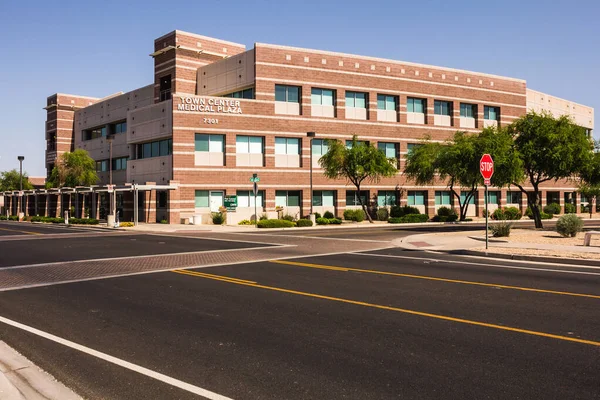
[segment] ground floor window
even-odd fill
[[[301,197],[300,195],[300,191],[276,191],[275,205],[282,207],[296,207],[300,206],[300,201]]]
[[[346,206],[359,206],[361,205],[361,201],[359,200],[359,195],[358,191],[355,191],[350,190],[346,191]],[[361,199],[363,204],[368,205],[367,201],[369,196],[369,192],[367,191],[360,191],[360,199]]]
[[[449,191],[435,191],[435,205],[451,205],[452,201],[451,200],[451,192]]]
[[[461,204],[465,204],[467,196],[468,196],[470,192],[465,191],[461,191]],[[470,198],[468,204],[470,204],[474,205],[476,199],[477,193],[474,193]]]
[[[335,202],[335,192],[333,191],[313,191],[313,206],[334,206]]]
[[[500,192],[498,191],[488,191],[488,204],[500,204]]]
[[[238,202],[238,208],[245,207],[255,207],[255,197],[253,191],[242,191],[238,190],[236,193]],[[256,195],[257,200],[256,207],[264,207],[264,191],[258,191],[257,196]]]
[[[407,203],[409,206],[424,205],[425,205],[425,192],[423,191],[408,191],[407,199]]]
[[[507,194],[507,203],[510,204],[521,204],[522,198],[522,193],[519,191],[508,191]]]
[[[398,200],[396,191],[391,191],[379,190],[377,196],[377,203],[379,207],[386,206],[397,205],[397,200]]]
[[[557,205],[560,201],[560,192],[547,192],[547,204],[557,203]]]
[[[195,190],[195,208],[206,208],[210,207],[211,212],[218,212],[220,207],[222,207],[224,203],[224,191]]]

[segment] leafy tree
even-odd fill
[[[375,183],[384,177],[393,177],[398,171],[395,166],[397,162],[395,158],[387,158],[384,153],[373,146],[360,141],[355,134],[349,147],[338,140],[328,140],[329,151],[320,158],[319,162],[324,170],[324,174],[327,178],[334,179],[345,178],[355,186],[359,194],[361,185],[364,181]],[[363,210],[372,224],[372,219],[361,196],[359,195],[359,200]]]
[[[53,169],[46,185],[47,188],[58,187],[65,187],[88,186],[96,184],[98,178],[96,171],[95,161],[89,155],[86,150],[80,149],[74,150],[76,151],[63,153],[60,157],[56,165]]]
[[[12,191],[20,189],[20,173],[15,169],[3,172],[0,173],[0,191]],[[29,190],[33,189],[33,185],[29,182],[27,173],[23,173],[23,190]]]
[[[584,169],[583,168],[580,174],[580,182],[578,191],[588,199],[589,203],[588,207],[589,209],[590,219],[592,216],[592,207],[595,207],[600,196],[600,153],[596,151],[600,148],[600,143],[596,142],[595,144],[596,152],[593,154],[592,159]]]
[[[540,211],[541,199],[540,184],[547,181],[572,178],[588,169],[593,157],[593,142],[588,136],[585,129],[576,125],[566,115],[555,119],[551,114],[544,112],[540,113],[530,112],[515,121],[506,128],[514,141],[514,150],[521,161],[520,177],[516,176],[511,184],[519,188],[527,197],[528,205],[532,211],[536,228],[543,228]],[[526,181],[532,186],[533,191],[527,191],[522,184]]]

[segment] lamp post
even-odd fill
[[[18,156],[18,159],[20,163],[20,184],[19,189],[21,193],[23,190],[23,178],[22,165],[24,158],[24,156]],[[24,212],[23,201],[23,196],[19,196],[20,198],[21,206],[19,210],[20,212]]]
[[[112,181],[112,152],[114,135],[110,134],[106,136],[106,140],[108,141],[109,145],[109,184],[112,188],[113,179]],[[111,196],[109,192],[109,213],[114,219],[115,214],[114,210],[116,207],[116,192],[113,187],[113,193]],[[113,198],[114,195],[114,200]]]
[[[312,216],[313,212],[313,140],[317,133],[313,132],[307,132],[307,137],[311,138],[310,139],[310,179],[310,213]]]

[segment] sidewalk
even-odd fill
[[[24,357],[11,348],[4,342],[0,340],[0,399],[5,400],[80,400],[81,398],[50,375],[40,369]]]

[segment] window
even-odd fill
[[[203,207],[208,208],[209,206],[209,191],[205,190],[196,190],[195,193],[195,207],[197,208],[201,208]]]
[[[113,129],[112,130],[114,134],[126,133],[127,131],[127,126],[126,122],[121,122],[113,125]]]
[[[396,111],[397,107],[396,108],[397,102],[397,97],[388,95],[378,94],[377,97],[377,106],[378,110]]]
[[[326,89],[312,88],[311,91],[311,104],[313,105],[334,106],[334,94],[333,90]]]
[[[589,202],[587,198],[584,194],[580,194],[580,199],[581,203],[587,203]]]
[[[519,191],[508,191],[507,194],[507,203],[510,204],[521,204],[522,197],[522,193]]]
[[[461,204],[465,204],[466,198],[468,196],[469,192],[465,191],[461,191],[461,195],[460,196],[461,200]],[[477,194],[475,193],[470,199],[468,204],[470,204],[474,205],[475,203],[475,198]]]
[[[451,200],[451,192],[449,191],[435,191],[435,205],[451,205],[452,201]]]
[[[410,154],[413,150],[419,146],[421,146],[421,144],[409,143],[407,145],[407,153]]]
[[[335,203],[335,191],[313,191],[313,206],[327,206],[332,207]]]
[[[500,204],[499,199],[500,201],[500,193],[497,191],[488,191],[488,204]]]
[[[96,161],[96,172],[107,172],[108,170],[108,160],[102,160],[100,161]]]
[[[357,191],[347,190],[346,193],[346,206],[360,206],[361,204],[358,196],[358,192]],[[368,205],[368,201],[369,193],[368,191],[361,191],[360,194],[360,199],[362,199],[363,204]]]
[[[171,86],[172,84],[171,79],[171,75],[168,75],[161,78],[160,79],[160,102],[165,101],[171,99]]]
[[[247,191],[239,190],[236,192],[238,203],[238,208],[243,207],[255,207],[255,197],[253,191]],[[257,200],[256,207],[264,207],[264,191],[258,191],[257,196]]]
[[[275,137],[275,154],[286,155],[296,155],[300,154],[300,140],[297,138],[289,138]]]
[[[300,93],[300,88],[295,86],[279,85],[275,85],[275,101],[282,102],[286,102],[299,103]]]
[[[263,154],[263,137],[249,136],[236,136],[236,152],[244,154]]]
[[[116,158],[112,160],[112,169],[116,171],[121,170],[126,170],[127,168],[127,161],[128,157],[119,157],[121,158]]]
[[[498,107],[484,106],[484,119],[487,120],[492,120],[497,121],[498,119],[499,113],[499,109]]]
[[[137,158],[141,159],[154,157],[172,155],[172,139],[165,139],[163,140],[155,141],[147,143],[137,145]]]
[[[195,151],[204,152],[211,152],[224,153],[224,135],[195,134]]]
[[[254,99],[254,88],[249,88],[247,89],[238,91],[222,95],[221,97],[237,98],[250,99]]]
[[[358,92],[346,91],[346,107],[359,108],[366,108],[366,104],[367,94],[362,92]]]
[[[409,112],[420,113],[424,113],[425,111],[425,101],[424,99],[412,98],[408,98],[407,101],[407,111]]]
[[[99,127],[82,131],[82,140],[85,141],[107,136],[107,131],[106,126],[102,126],[104,127]]]
[[[423,191],[408,191],[407,194],[407,198],[408,202],[406,203],[410,206],[423,205],[425,205],[425,192]]]
[[[398,145],[395,143],[382,142],[378,142],[378,149],[384,153],[387,158],[397,158],[397,151]]]
[[[357,144],[360,145],[368,146],[370,142],[366,141],[359,140],[358,142],[357,140]],[[351,147],[352,149],[352,140],[346,140],[345,145],[346,143],[346,148],[350,149]]]
[[[451,116],[451,112],[452,108],[450,102],[444,101],[435,100],[434,103],[434,114],[437,115]]]
[[[313,139],[312,142],[312,148],[313,156],[319,157],[327,153],[328,149],[327,141],[323,139]]]
[[[296,207],[300,206],[300,191],[281,191],[277,190],[276,193],[275,205],[283,207]]]
[[[460,105],[460,116],[463,117],[471,118],[475,118],[476,112],[476,106],[472,104],[462,103]]]
[[[377,196],[377,200],[378,206],[386,206],[397,205],[397,192],[395,191],[389,191],[379,190]]]

